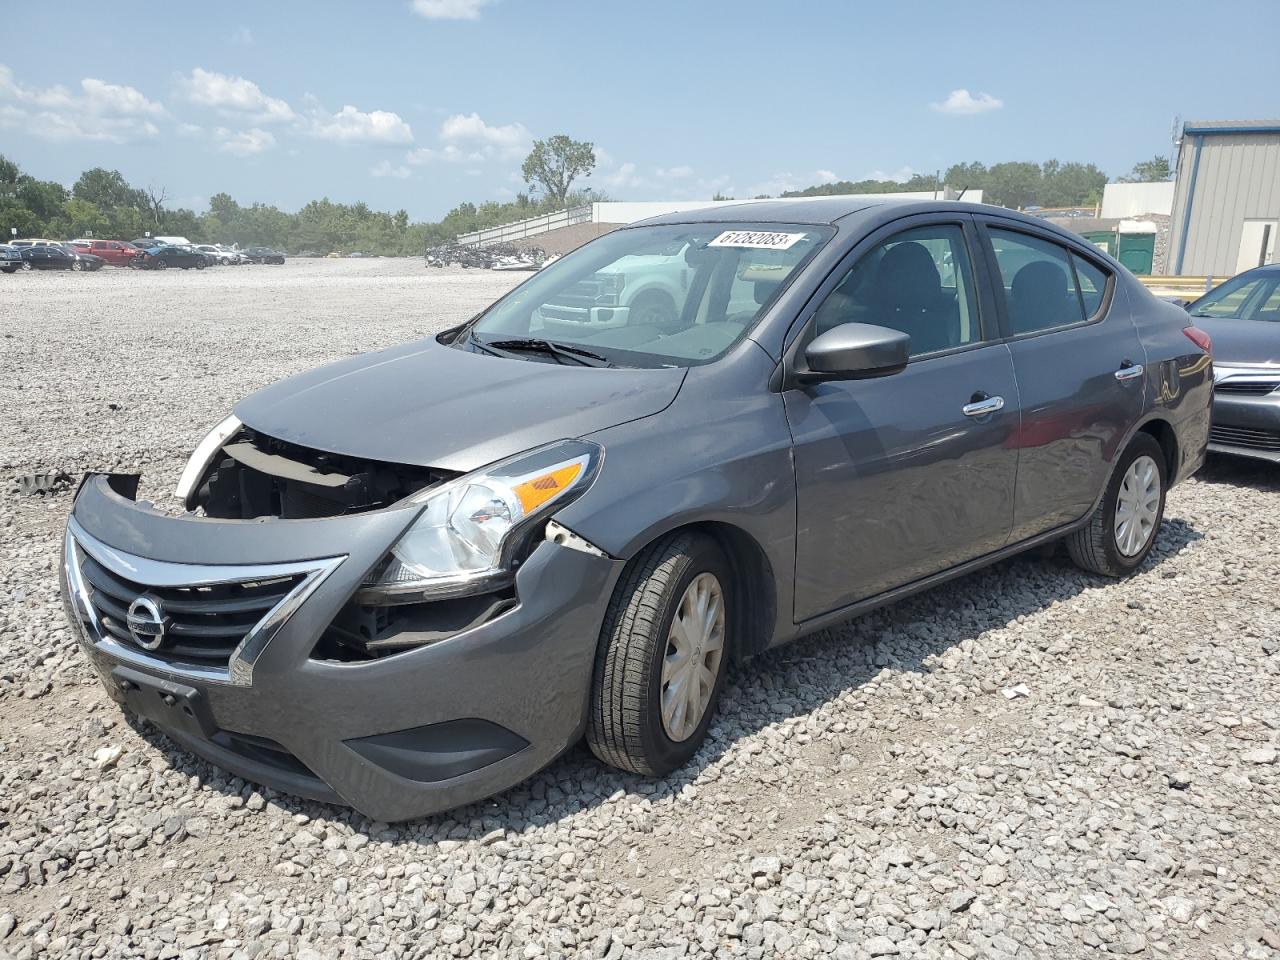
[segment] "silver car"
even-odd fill
[[[1037,545],[1061,541],[1085,571],[1119,577],[1139,568],[1156,542],[1167,490],[1202,465],[1208,436],[1213,370],[1205,336],[1178,307],[1153,298],[1121,265],[1074,235],[1019,213],[980,205],[834,199],[744,204],[658,218],[601,237],[544,269],[473,319],[433,337],[294,376],[243,400],[196,448],[179,483],[180,517],[136,501],[137,476],[90,475],[81,486],[67,527],[62,573],[69,617],[111,696],[192,751],[250,780],[392,820],[415,817],[495,794],[534,773],[583,738],[605,764],[659,778],[690,760],[707,736],[728,664]],[[660,269],[672,311],[613,311],[610,297]]]

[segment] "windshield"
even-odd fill
[[[1187,310],[1193,317],[1232,318],[1280,322],[1280,272],[1241,274],[1226,282],[1190,305]]]
[[[568,346],[620,366],[687,366],[710,362],[739,342],[794,274],[832,236],[832,228],[812,225],[696,223],[619,229],[552,263],[481,315],[455,343],[462,348],[492,352],[516,349],[520,358],[552,362],[574,362],[562,353],[532,345],[514,346],[522,339],[556,347]]]

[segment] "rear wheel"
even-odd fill
[[[21,269],[25,271],[30,271],[34,269],[33,264],[29,261],[24,261],[21,265]]]
[[[686,531],[669,536],[646,548],[629,566],[611,600],[602,629],[594,673],[587,740],[596,757],[616,767],[651,776],[663,776],[688,762],[705,738],[727,667],[734,598],[732,577],[726,559],[713,539]]]
[[[1153,437],[1146,433],[1139,433],[1118,460],[1105,494],[1087,524],[1066,538],[1069,555],[1077,565],[1090,572],[1112,577],[1126,576],[1137,568],[1153,548],[1163,515],[1167,483],[1167,473],[1163,449]]]

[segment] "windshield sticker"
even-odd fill
[[[786,233],[747,231],[725,231],[708,243],[708,247],[725,247],[786,250],[807,236],[803,233]]]

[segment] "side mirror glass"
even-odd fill
[[[910,349],[910,337],[903,332],[882,326],[852,322],[838,325],[816,337],[805,349],[805,360],[809,370],[800,372],[799,378],[806,382],[876,378],[900,372],[908,364]]]

